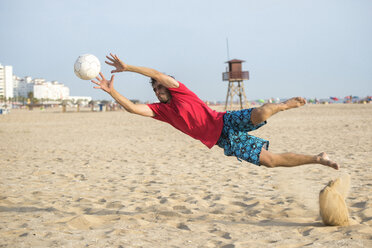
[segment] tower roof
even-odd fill
[[[237,63],[246,62],[244,60],[234,59],[224,62],[227,63]]]

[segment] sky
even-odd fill
[[[20,77],[44,78],[48,81],[57,81],[69,87],[71,96],[90,96],[94,99],[112,99],[105,92],[93,88],[93,83],[76,78],[72,66],[79,55],[89,53],[99,57],[103,74],[109,79],[112,68],[104,63],[106,54],[115,53],[126,63],[132,65],[149,67],[173,76],[193,91],[203,100],[224,101],[226,97],[228,82],[222,80],[222,73],[226,71],[226,61],[234,58],[244,60],[243,69],[249,71],[250,79],[244,82],[246,95],[249,100],[298,96],[313,98],[343,97],[349,95],[366,96],[372,94],[372,1],[368,0],[174,0],[138,0],[134,1],[118,0],[0,0],[0,65],[13,65],[13,73]],[[157,101],[147,77],[127,71],[115,75],[114,87],[126,97],[143,101]]]

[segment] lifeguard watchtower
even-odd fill
[[[236,94],[239,97],[240,109],[243,109],[243,106],[246,107],[247,102],[245,93],[243,80],[248,80],[249,78],[249,72],[247,71],[242,71],[242,62],[246,62],[238,59],[235,59],[225,62],[229,64],[229,66],[228,71],[223,73],[223,81],[229,81],[227,94],[225,106],[225,110],[227,110],[229,104],[229,109],[231,109],[233,104],[233,99]]]

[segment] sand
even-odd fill
[[[292,151],[308,154],[317,154],[324,151],[342,166],[340,171],[319,165],[309,165],[293,168],[273,168],[260,167],[223,155],[221,148],[215,147],[210,150],[201,143],[187,136],[164,123],[148,118],[132,115],[123,111],[109,112],[73,112],[61,113],[61,109],[39,110],[13,110],[10,114],[0,116],[0,247],[249,247],[372,247],[372,104],[362,105],[309,105],[277,114],[270,119],[268,124],[251,134],[270,140],[270,150],[274,152],[287,152]],[[318,195],[321,189],[331,180],[345,174],[351,175],[351,187],[346,202],[355,225],[344,227],[329,227],[323,225],[319,215]]]

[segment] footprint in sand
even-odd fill
[[[228,232],[223,231],[216,228],[212,228],[214,229],[209,230],[209,233],[217,234],[219,236],[225,239],[231,239],[230,233]]]
[[[320,191],[319,198],[320,215],[325,225],[338,226],[345,226],[349,225],[349,215],[345,200],[347,196],[350,186],[350,176],[346,174],[342,177],[332,181],[330,181],[326,187]]]
[[[83,215],[79,215],[72,218],[71,217],[62,219],[57,222],[58,223],[62,223],[66,224],[69,228],[77,230],[87,230],[97,228],[101,226],[105,225],[114,219],[114,217],[103,216]]]
[[[189,209],[184,206],[178,205],[179,206],[174,206],[173,209],[174,210],[180,213],[185,214],[192,214],[193,212]]]
[[[191,231],[191,230],[188,226],[183,223],[179,223],[178,225],[177,223],[177,228],[183,230]]]

